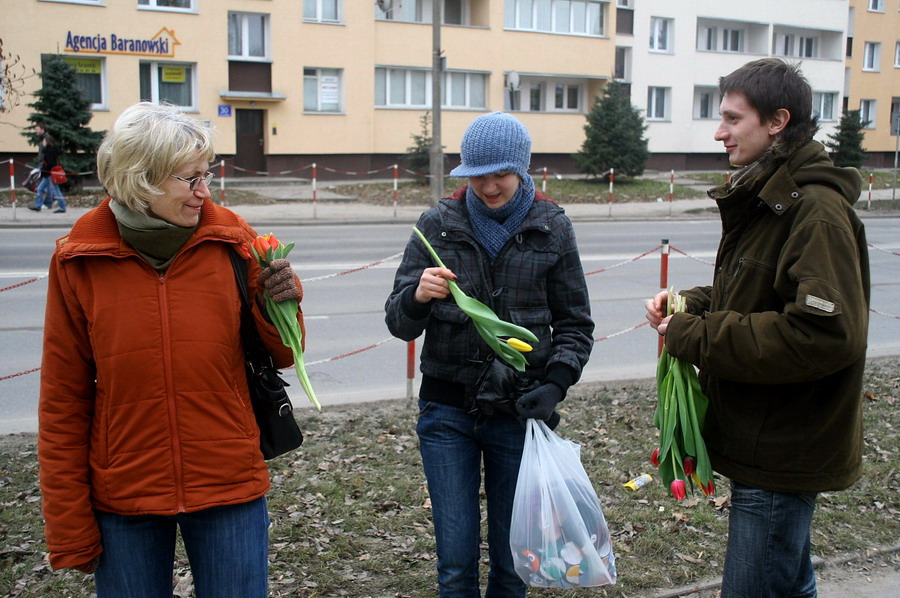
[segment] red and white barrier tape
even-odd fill
[[[637,256],[621,262],[617,264],[585,273],[585,276],[588,276],[608,271],[625,265],[643,258],[661,249],[663,245],[660,245]]]
[[[365,265],[340,272],[311,278],[305,278],[302,280],[303,284],[337,277],[364,270],[395,259],[403,255],[403,251],[398,253]]]
[[[4,288],[0,288],[0,292],[6,291],[30,284],[47,277],[49,274],[43,274],[36,277]]]

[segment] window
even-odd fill
[[[891,112],[890,116],[891,120],[891,136],[897,136],[900,132],[900,98],[894,97],[891,104]]]
[[[860,101],[860,120],[864,123],[868,122],[864,128],[869,129],[875,129],[875,122],[877,103],[875,99],[864,99]]]
[[[880,60],[881,44],[877,42],[865,42],[864,48],[863,67],[863,71],[880,71]]]
[[[878,12],[884,12],[884,0],[868,0],[868,10]]]
[[[894,67],[896,68],[900,68],[900,41],[898,41],[895,45]]]
[[[697,50],[713,51],[717,51],[718,47],[718,28],[713,26],[698,26]]]
[[[159,9],[196,10],[195,4],[195,0],[138,0],[138,6]]]
[[[743,49],[743,30],[739,29],[722,29],[722,51],[729,52],[741,52]]]
[[[431,70],[376,67],[376,77],[375,102],[377,107],[418,108],[431,107]],[[458,71],[444,72],[442,106],[450,108],[486,108],[486,94],[487,74]]]
[[[580,107],[580,92],[581,90],[579,85],[573,85],[559,83],[555,85],[554,96],[554,106],[556,111],[578,111]]]
[[[90,101],[92,110],[99,110],[106,109],[106,94],[105,60],[98,58],[78,58],[64,57],[63,60],[72,67],[75,72],[75,84],[81,91],[84,97]]]
[[[228,49],[229,59],[250,60],[267,60],[269,55],[268,48],[268,38],[269,14],[228,12]]]
[[[341,8],[341,0],[304,0],[304,21],[310,22],[331,23],[338,23],[342,21]]]
[[[820,121],[832,121],[836,120],[835,111],[835,107],[837,94],[829,92],[814,92],[812,109],[814,115],[818,117]]]
[[[382,0],[376,2],[376,19],[418,23],[432,23],[432,0]],[[471,0],[443,0],[442,17],[443,24],[456,25],[468,25],[469,4]]]
[[[672,20],[658,17],[651,17],[650,45],[650,49],[660,52],[672,52]]]
[[[631,64],[631,48],[618,46],[620,47],[616,47],[615,60],[615,68],[614,77],[619,80],[630,80]]]
[[[807,58],[814,58],[817,56],[818,48],[818,37],[802,36],[799,39],[797,56]]]
[[[668,104],[667,97],[669,93],[669,88],[659,87],[648,87],[647,116],[648,120],[664,120],[668,118]]]
[[[696,87],[694,95],[694,119],[716,119],[718,116],[718,109],[721,102],[721,97],[716,87]]]
[[[607,7],[609,3],[605,0],[506,0],[505,5],[505,27],[509,29],[595,36],[606,36]]]
[[[162,102],[169,102],[187,110],[196,111],[196,106],[194,102],[195,94],[195,79],[194,75],[195,65],[182,63],[141,62],[139,66],[140,92],[141,101]]]
[[[795,48],[795,36],[792,34],[776,34],[775,47],[773,53],[778,56],[794,56]]]
[[[312,68],[304,68],[304,112],[340,112],[342,108],[342,71],[338,69]]]

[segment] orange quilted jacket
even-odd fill
[[[53,568],[85,565],[103,551],[93,509],[123,514],[173,514],[250,501],[264,494],[269,488],[268,470],[258,447],[258,433],[248,395],[240,343],[240,300],[228,251],[257,234],[240,216],[206,201],[199,226],[163,275],[155,270],[121,239],[108,200],[78,220],[69,234],[59,240],[50,264],[39,409],[39,463],[46,537]],[[255,306],[256,324],[278,367],[288,367],[294,358]],[[257,293],[258,264],[250,259],[248,280],[251,295]]]

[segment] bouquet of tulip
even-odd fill
[[[693,365],[687,361],[673,357],[663,348],[657,367],[657,385],[658,401],[653,423],[660,430],[660,446],[653,451],[650,462],[659,468],[660,475],[677,500],[683,500],[686,495],[686,482],[692,486],[696,484],[706,495],[714,494],[713,472],[701,433],[709,399],[703,393]],[[684,297],[670,289],[667,304],[667,315],[685,310],[686,302]]]
[[[499,319],[497,315],[485,304],[466,295],[453,280],[448,280],[449,289],[459,308],[471,318],[479,334],[485,341],[501,358],[519,371],[524,371],[527,363],[522,353],[532,351],[532,346],[518,337],[521,337],[533,342],[539,342],[538,338],[528,329]],[[423,242],[434,260],[440,267],[446,268],[442,261],[424,235],[414,225],[413,230]]]
[[[284,345],[292,349],[295,362],[295,370],[301,385],[309,399],[317,409],[321,410],[321,406],[317,399],[305,369],[302,345],[302,332],[297,317],[299,307],[297,299],[290,299],[276,303],[268,294],[264,294],[265,304],[269,318],[278,331]],[[262,269],[266,269],[273,260],[285,258],[294,246],[294,242],[284,245],[271,233],[263,236],[259,236],[251,243],[244,246],[248,256],[252,255]]]

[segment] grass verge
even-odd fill
[[[306,409],[296,412],[307,439],[298,451],[271,461],[271,596],[276,597],[435,597],[436,581],[429,502],[417,448],[415,403],[401,399],[360,405],[326,407],[321,413]],[[658,436],[651,422],[656,399],[652,379],[576,385],[562,407],[563,422],[557,433],[582,445],[582,461],[597,491],[612,534],[620,582],[613,587],[576,590],[529,590],[529,597],[644,596],[722,575],[729,503],[726,480],[716,478],[717,494],[713,497],[696,496],[676,503],[657,480],[633,493],[621,485],[638,474],[655,472],[648,459]],[[850,552],[894,545],[899,541],[897,526],[884,524],[900,517],[897,495],[900,490],[900,436],[897,431],[900,390],[900,357],[870,359],[865,379],[865,449],[863,478],[847,491],[820,494],[814,525],[813,552],[824,560]],[[42,536],[35,442],[32,435],[0,436],[0,595],[12,597],[90,597],[92,578],[74,571],[52,572],[47,562]],[[190,596],[187,560],[179,549],[176,566],[177,596]]]

